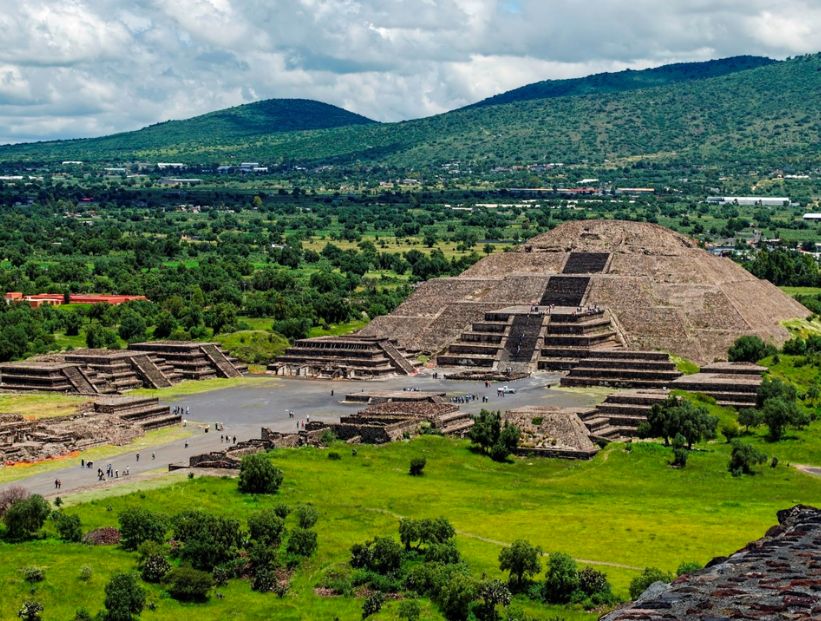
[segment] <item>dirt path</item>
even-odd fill
[[[575,558],[577,562],[585,564],[611,567],[638,571],[642,571],[644,568],[614,562],[591,560],[592,559]],[[457,529],[456,533],[462,536],[501,547],[508,547],[512,543],[481,536],[473,533]],[[391,511],[383,509],[371,507],[366,507],[365,509],[372,512],[384,514],[400,519],[407,517]],[[543,551],[542,556],[548,556],[549,553]]]
[[[817,466],[813,466],[800,464],[793,464],[793,467],[802,472],[808,474],[812,476],[817,476],[821,477],[821,467]]]

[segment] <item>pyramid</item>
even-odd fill
[[[592,337],[580,340],[579,330],[571,326],[559,329],[561,318],[554,321],[557,333],[553,341],[567,340],[597,348],[596,334],[602,334],[600,346],[667,352],[702,364],[725,359],[728,347],[741,335],[753,334],[775,344],[782,344],[790,335],[781,324],[785,320],[810,316],[810,311],[767,281],[758,279],[730,259],[714,256],[700,248],[695,240],[655,224],[612,220],[585,220],[566,223],[521,245],[513,251],[488,255],[457,277],[433,279],[419,285],[411,296],[390,315],[375,318],[360,334],[395,338],[404,349],[440,354],[460,342],[486,342],[496,323],[520,324],[516,350],[509,357],[515,360],[522,346],[533,347],[529,340],[547,346],[546,332],[528,328],[526,317],[510,318],[526,314],[534,304],[568,313],[564,321],[579,321],[571,315],[579,308],[594,308],[601,316],[588,319]],[[596,330],[596,321],[608,327]]]

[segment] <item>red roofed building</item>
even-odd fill
[[[69,302],[79,304],[108,304],[117,305],[131,301],[142,300],[147,300],[146,296],[138,295],[115,295],[93,294],[69,294]],[[65,295],[58,293],[49,293],[26,295],[20,292],[7,292],[4,297],[6,303],[19,302],[25,302],[34,307],[38,307],[44,305],[62,305],[65,301]]]

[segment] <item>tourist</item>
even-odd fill
[[[81,459],[81,468],[85,466],[85,460],[83,459]]]
[[[115,478],[119,478],[119,470],[117,470],[119,469],[115,470]]]
[[[235,435],[233,438],[233,443],[236,444],[237,442],[237,438]]]
[[[136,461],[139,462],[140,458],[140,454],[138,453],[136,453]]]
[[[59,480],[55,479],[54,484],[55,489],[59,488]]]
[[[156,456],[155,457],[155,453],[152,452],[152,460],[154,460]]]

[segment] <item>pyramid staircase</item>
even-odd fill
[[[160,404],[157,398],[147,397],[117,397],[95,401],[94,406],[94,412],[115,416],[128,423],[140,426],[144,430],[149,430],[179,424],[181,420],[181,415],[172,413],[169,406]]]
[[[628,389],[618,391],[609,395],[601,404],[590,410],[579,415],[594,440],[614,441],[637,436],[638,426],[645,421],[653,405],[664,401],[670,395],[667,391],[655,389]]]

